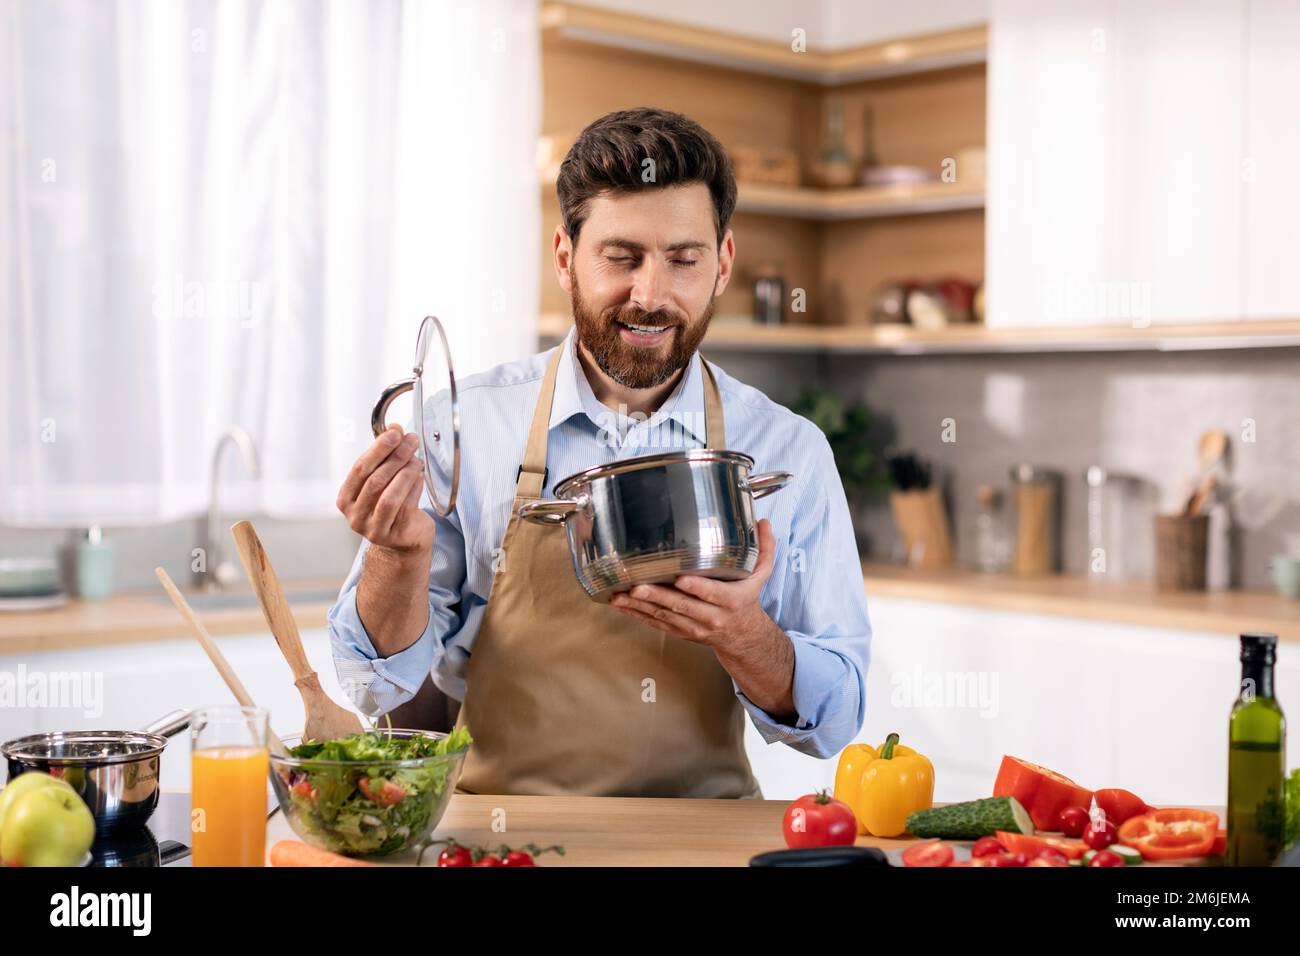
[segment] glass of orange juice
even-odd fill
[[[261,708],[228,706],[195,711],[190,724],[192,753],[191,814],[192,862],[194,866],[260,867],[264,865],[268,794],[267,710]]]

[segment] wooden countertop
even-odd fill
[[[482,795],[456,793],[434,835],[455,837],[460,843],[492,846],[534,843],[540,846],[563,845],[566,855],[545,854],[538,863],[544,866],[746,866],[753,855],[783,848],[782,818],[789,802],[766,800],[720,800]],[[268,820],[267,849],[280,839],[298,840],[281,812]],[[916,842],[914,838],[884,839],[863,836],[856,844],[884,849],[904,848]],[[415,865],[414,852],[384,861],[388,865]],[[424,866],[436,864],[436,852],[432,849],[425,854]],[[493,832],[493,820],[503,820],[506,832]]]
[[[65,606],[47,611],[0,612],[0,654],[18,653],[186,638],[193,633],[160,586],[156,591],[119,594],[102,601],[70,600]],[[260,606],[254,601],[243,607],[219,609],[195,608],[196,614],[212,635],[251,633],[268,630]],[[333,600],[300,602],[293,600],[294,592],[335,593],[342,582],[335,580],[285,581],[284,586],[299,629],[324,628]],[[230,588],[231,594],[252,594],[246,586]]]
[[[1160,592],[1148,581],[1107,582],[1093,580],[1085,576],[1059,575],[1036,577],[984,574],[967,570],[923,571],[890,564],[863,562],[863,575],[869,601],[872,595],[1116,622],[1159,628],[1183,629],[1233,635],[1254,631],[1275,632],[1282,640],[1300,640],[1300,601],[1286,598],[1274,592],[1246,591]]]

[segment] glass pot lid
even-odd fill
[[[385,388],[373,410],[371,418],[372,432],[377,437],[386,429],[388,409],[395,399],[408,392],[412,392],[413,426],[420,439],[418,454],[422,460],[424,485],[432,507],[439,516],[447,517],[455,506],[460,470],[460,421],[454,370],[447,338],[441,322],[433,315],[422,319],[417,339],[414,364],[411,376],[397,381]]]

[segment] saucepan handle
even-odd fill
[[[412,390],[416,383],[416,377],[410,377],[394,383],[385,388],[372,412],[371,422],[373,435],[378,438],[387,428],[386,416],[389,407],[396,398]]]
[[[555,499],[539,500],[522,505],[518,512],[519,519],[544,524],[563,524],[567,517],[571,514],[582,509],[586,506],[586,499],[581,497],[573,499]]]
[[[152,722],[144,728],[144,732],[158,734],[170,738],[188,727],[191,721],[191,711],[184,709],[177,709]]]
[[[751,492],[755,500],[778,491],[794,478],[791,472],[776,472],[764,473],[749,477],[744,485]]]

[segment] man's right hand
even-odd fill
[[[402,556],[431,553],[437,527],[433,518],[419,507],[423,483],[423,463],[417,454],[418,435],[413,432],[404,434],[401,425],[391,424],[353,464],[339,492],[337,506],[345,516],[351,529],[365,538],[371,546]]]

